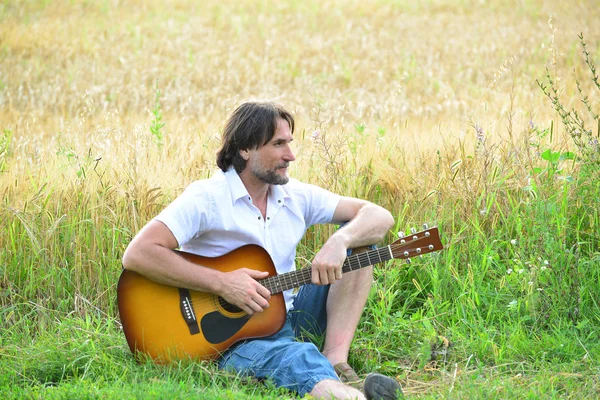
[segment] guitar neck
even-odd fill
[[[272,293],[270,294],[275,294],[310,283],[312,272],[311,268],[307,267],[302,269],[289,272],[263,279],[259,282]],[[394,258],[390,246],[383,247],[353,255],[346,258],[343,264],[342,273],[346,273],[370,266],[382,262],[387,261]]]

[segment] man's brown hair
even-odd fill
[[[245,168],[246,162],[239,154],[240,150],[245,150],[257,148],[266,144],[272,139],[275,133],[278,119],[282,119],[288,122],[291,132],[294,133],[294,120],[291,114],[280,105],[267,101],[248,101],[240,105],[233,113],[227,122],[223,131],[222,146],[217,155],[217,165],[221,170],[226,172],[232,164],[239,174]]]

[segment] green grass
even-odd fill
[[[600,238],[595,228],[600,212],[594,203],[600,190],[598,179],[569,182],[540,181],[534,200],[524,191],[508,191],[502,184],[485,196],[486,213],[474,206],[471,216],[447,205],[431,217],[439,222],[445,249],[408,264],[395,260],[379,266],[375,272],[375,283],[349,359],[360,374],[376,371],[398,377],[410,395],[426,398],[591,398],[600,395],[600,310],[597,299],[600,288]],[[0,261],[3,284],[1,293],[0,391],[7,398],[150,398],[202,396],[217,398],[278,398],[293,395],[268,385],[222,373],[209,363],[186,363],[165,367],[134,361],[120,330],[115,301],[121,254],[134,231],[131,218],[125,218],[128,199],[90,184],[81,186],[78,192],[31,180],[37,191],[18,211],[5,205],[1,215],[6,224]],[[329,228],[321,227],[310,231],[299,250],[302,257],[310,257],[329,234]],[[145,209],[138,210],[143,220],[169,201],[162,198]],[[408,202],[407,216],[418,205]]]
[[[430,208],[415,200],[403,202],[387,198],[376,175],[364,175],[357,188],[352,180],[337,181],[340,192],[354,194],[367,184],[380,201],[397,211],[397,225],[387,238],[391,241],[397,230],[407,230],[413,221],[438,221],[445,250],[415,259],[410,265],[394,259],[375,269],[375,282],[349,360],[361,375],[375,370],[398,378],[408,395],[421,398],[591,398],[600,396],[600,310],[597,299],[600,292],[600,235],[596,232],[600,214],[597,204],[600,188],[597,171],[580,159],[571,180],[539,175],[532,189],[515,189],[508,176],[493,174],[481,177],[480,190],[458,198],[428,197]],[[0,212],[4,225],[0,258],[1,291],[0,392],[7,398],[152,398],[201,396],[205,398],[270,398],[295,397],[290,393],[266,384],[224,373],[209,363],[184,362],[166,367],[134,361],[121,332],[116,307],[116,289],[122,252],[140,225],[168,203],[170,197],[154,190],[144,191],[135,199],[90,173],[86,179],[74,180],[64,188],[43,177],[30,177],[28,194],[19,204],[5,202]],[[330,226],[310,229],[299,249],[299,257],[309,259],[332,231]],[[480,152],[473,163],[484,163],[491,154]],[[339,175],[356,167],[337,163]],[[454,180],[471,179],[467,170],[464,176],[454,174]],[[533,165],[546,163],[540,155]]]

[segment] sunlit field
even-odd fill
[[[224,373],[208,362],[187,362],[166,366],[135,362],[125,342],[116,306],[116,289],[123,251],[135,233],[194,180],[211,176],[224,122],[236,106],[248,99],[277,100],[296,117],[291,175],[347,196],[366,198],[389,209],[397,221],[385,244],[394,240],[398,232],[426,224],[438,226],[446,249],[406,263],[397,259],[376,266],[372,291],[349,358],[360,376],[375,371],[397,377],[407,398],[600,398],[600,173],[600,84],[595,63],[600,62],[600,7],[593,1],[450,1],[444,0],[288,1],[0,1],[0,391],[2,398],[295,398],[294,394],[265,383]],[[335,227],[311,228],[298,249],[298,266],[305,266]]]

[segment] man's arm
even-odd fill
[[[316,284],[330,284],[342,278],[342,267],[347,254],[347,249],[381,242],[394,223],[393,217],[389,211],[368,201],[349,197],[342,197],[337,206],[333,216],[332,223],[341,223],[349,221],[344,227],[336,231],[326,242],[314,258],[312,265],[312,282]]]
[[[123,258],[123,267],[139,273],[156,282],[177,287],[183,287],[193,290],[213,293],[222,297],[230,303],[237,306],[250,314],[263,311],[268,305],[270,294],[268,290],[258,283],[256,279],[265,278],[269,273],[243,268],[235,271],[224,273],[213,269],[200,266],[190,262],[179,256],[172,250],[178,247],[178,242],[168,227],[159,221],[153,220],[146,225],[134,238],[125,251]]]

